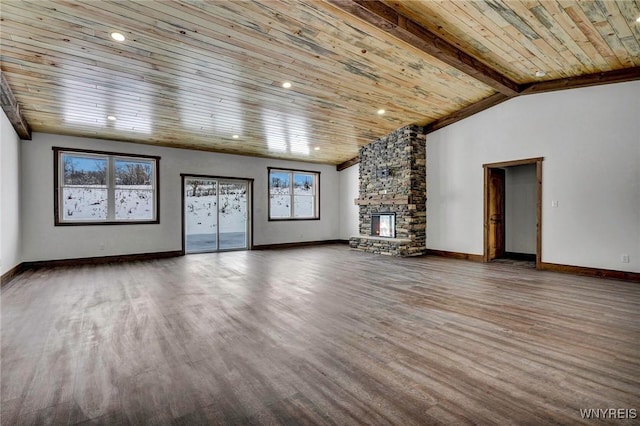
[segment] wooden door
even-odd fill
[[[504,220],[505,212],[505,170],[498,168],[488,168],[488,260],[503,257],[505,252],[505,224]]]

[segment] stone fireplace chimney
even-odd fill
[[[359,198],[354,201],[359,207],[359,235],[350,238],[350,247],[359,250],[397,256],[410,256],[421,255],[426,252],[426,138],[420,126],[406,126],[360,149],[359,158],[360,179],[359,184]],[[372,213],[395,213],[395,237],[385,237],[372,235]]]

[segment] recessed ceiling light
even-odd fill
[[[383,109],[379,109],[377,112],[378,115],[382,115],[385,114],[386,111]]]
[[[538,70],[537,72],[536,70],[535,76],[538,77],[544,77],[546,74],[546,72],[542,70]]]
[[[238,139],[239,137],[239,135],[233,135],[232,138],[234,139]]]
[[[314,147],[315,152],[316,151],[319,151],[320,149],[320,147]]]
[[[113,32],[110,34],[113,39],[119,42],[121,42],[125,40],[125,36],[122,34],[118,32]]]
[[[111,121],[113,121],[117,120],[117,117],[113,115],[109,115],[108,117],[107,115],[107,119]]]
[[[287,81],[286,83],[285,81],[282,85],[283,88],[291,88],[292,84],[291,83]]]
[[[636,22],[640,23],[640,18],[639,16],[636,20]]]

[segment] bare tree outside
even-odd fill
[[[198,190],[198,188],[200,188],[204,186],[205,185],[205,181],[201,180],[189,180],[189,184],[191,187],[191,196],[199,196],[201,195]]]
[[[116,161],[116,183],[120,185],[150,185],[152,176],[152,167],[150,163],[143,162],[121,161]]]

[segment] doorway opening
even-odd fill
[[[183,254],[238,250],[246,250],[251,247],[252,211],[252,180],[200,175],[181,175],[182,179],[183,239]]]
[[[540,267],[541,260],[542,204],[542,157],[498,163],[484,164],[484,261],[519,262],[535,262],[536,269]]]

